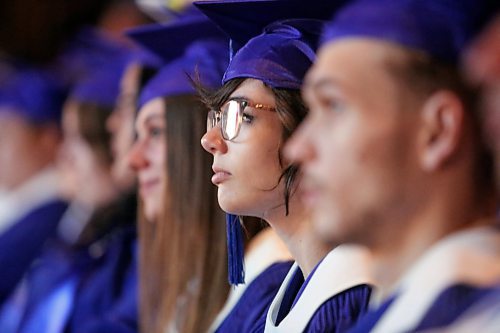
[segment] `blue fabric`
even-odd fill
[[[45,332],[62,332],[66,324],[73,307],[76,290],[76,286],[79,282],[80,278],[81,270],[87,266],[89,262],[88,258],[83,258],[83,261],[78,258],[79,254],[72,253],[65,244],[53,239],[47,244],[42,255],[28,273],[26,279],[26,286],[28,291],[28,295],[26,305],[23,310],[23,315],[19,327],[16,332],[28,333]]]
[[[29,268],[35,258],[39,256],[46,241],[55,235],[58,223],[67,207],[67,203],[59,200],[54,200],[34,209],[23,217],[0,236],[0,303],[4,303]]]
[[[78,289],[73,312],[69,325],[69,332],[138,332],[138,315],[137,300],[138,294],[137,257],[137,238],[135,226],[131,224],[116,228],[93,246],[102,246],[103,257],[93,258],[92,266],[83,277]]]
[[[481,288],[464,284],[457,284],[444,289],[432,304],[427,310],[423,318],[410,332],[416,332],[429,329],[436,329],[443,328],[452,323],[463,313],[495,290],[495,288]],[[389,309],[393,302],[397,299],[397,295],[392,297],[385,302],[378,308],[367,313],[356,325],[353,329],[348,332],[353,333],[361,333],[368,332],[376,326],[377,322],[383,318],[385,312]]]
[[[314,61],[319,37],[323,27],[323,21],[307,19],[294,19],[275,22],[266,27],[262,34],[251,39],[241,48],[234,55],[224,75],[223,84],[234,78],[251,78],[261,80],[272,88],[300,89],[305,74]]]
[[[264,331],[267,313],[272,302],[288,272],[293,264],[292,261],[275,263],[264,271],[250,283],[238,302],[226,318],[215,332],[221,333],[225,332],[229,333],[238,332],[251,332],[255,333]]]
[[[318,308],[309,322],[304,332],[344,332],[353,327],[360,317],[367,312],[372,289],[369,285],[360,285],[351,288],[331,297]],[[277,317],[276,324],[279,324],[286,316],[298,301],[312,277],[321,263],[318,263],[305,281],[301,271],[297,270],[292,278],[283,298]]]
[[[192,80],[198,81],[205,86],[211,88],[217,88],[220,84],[223,73],[227,66],[228,61],[227,56],[227,42],[222,39],[206,39],[204,40],[195,41],[189,45],[181,57],[172,61],[160,70],[158,74],[148,82],[141,92],[139,97],[138,106],[140,108],[153,99],[160,97],[166,97],[187,94],[196,94]]]
[[[2,63],[0,66],[0,112],[4,112],[14,113],[34,124],[55,123],[59,123],[61,118],[62,106],[65,100],[67,94],[67,90],[60,78],[46,70],[29,66],[17,64],[10,64]]]
[[[363,37],[386,41],[425,52],[440,60],[455,63],[468,43],[487,21],[490,16],[494,12],[487,0],[358,0],[349,4],[337,14],[327,26],[322,37],[322,43],[350,37]]]

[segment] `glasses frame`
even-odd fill
[[[224,103],[223,106],[218,110],[212,110],[208,112],[207,119],[207,131],[219,125],[221,132],[223,138],[228,141],[232,141],[238,136],[241,126],[243,120],[243,116],[245,108],[250,107],[259,110],[271,111],[272,112],[276,111],[276,108],[271,106],[260,103],[255,103],[244,98],[233,98]],[[227,121],[227,116],[225,117],[223,116],[225,111],[230,109],[229,103],[237,103],[238,107],[238,114],[236,119],[237,123],[235,132],[233,136],[229,136],[224,129],[227,126],[222,122]]]

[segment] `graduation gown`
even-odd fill
[[[354,324],[360,315],[367,311],[371,290],[372,280],[370,272],[370,261],[368,253],[359,247],[343,245],[333,250],[318,264],[305,281],[298,265],[295,263],[290,270],[271,305],[266,318],[265,332],[343,332]]]
[[[455,233],[441,240],[431,248],[420,258],[400,281],[395,293],[376,308],[368,313],[350,332],[412,332],[443,328],[451,324],[469,309],[489,295],[500,281],[500,233],[498,227],[476,227]]]

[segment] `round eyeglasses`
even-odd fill
[[[231,99],[222,106],[220,110],[210,110],[207,117],[207,131],[208,131],[220,124],[221,132],[222,136],[225,140],[232,141],[238,136],[242,122],[245,108],[248,107],[270,111],[275,111],[274,107],[264,105],[257,103],[253,103],[245,99]]]

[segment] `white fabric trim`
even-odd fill
[[[7,230],[21,218],[35,208],[58,197],[59,197],[58,176],[54,167],[47,167],[25,182],[19,187],[13,191],[8,192],[0,199],[0,234]]]
[[[285,318],[281,321],[279,325],[275,324],[284,296],[291,280],[296,271],[300,269],[296,262],[292,267],[289,272],[272,303],[267,315],[265,333],[274,333],[281,332],[285,333],[298,332],[302,332],[307,326],[314,314],[325,301],[342,292],[357,285],[366,284],[373,284],[370,266],[370,258],[368,251],[358,246],[350,245],[341,245],[330,252],[323,260],[317,268],[303,292],[300,298]]]
[[[448,287],[458,283],[463,283],[480,287],[494,286],[500,282],[500,232],[496,231],[490,227],[477,227],[453,234],[440,241],[424,254],[407,274],[400,280],[397,297],[371,332],[376,333],[406,332],[416,327],[440,293]]]

